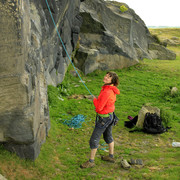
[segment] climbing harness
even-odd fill
[[[52,20],[54,25],[59,38],[64,49],[72,65],[75,70],[75,71],[83,84],[90,94],[93,96],[93,95],[87,87],[82,79],[76,69],[69,55],[63,42],[59,32],[57,28],[56,24],[53,17],[50,7],[47,0],[45,0],[50,14]]]

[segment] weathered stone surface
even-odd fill
[[[75,57],[76,57],[75,61],[74,61],[77,67],[83,71],[86,74],[90,73],[97,69],[105,70],[112,69],[122,69],[122,68],[131,66],[138,63],[138,59],[133,61],[127,57],[125,57],[119,54],[103,54],[98,51],[99,50],[93,49],[86,49],[82,47],[80,47],[80,48]]]
[[[1,48],[0,73],[0,125],[0,140],[3,144],[21,157],[23,153],[23,146],[27,147],[36,142],[36,147],[31,148],[30,152],[34,149],[35,153],[28,153],[23,158],[35,159],[39,153],[41,144],[45,141],[45,138],[50,127],[47,94],[47,86],[45,78],[44,69],[45,64],[43,59],[41,47],[42,38],[41,23],[37,8],[32,1],[30,7],[29,1],[23,3],[15,0],[10,2],[0,2],[0,20]],[[17,151],[16,149],[21,149],[21,151]],[[45,128],[41,128],[42,125]]]
[[[47,82],[49,85],[53,85],[55,86],[63,81],[67,68],[70,63],[70,61],[64,49],[58,36],[55,28],[46,5],[45,0],[42,4],[43,6],[43,10],[45,11],[38,11],[42,14],[40,14],[41,19],[43,19],[42,30],[43,36],[42,46],[43,56],[45,60],[46,64],[45,73],[47,78]],[[52,0],[49,4],[58,29],[63,42],[68,54],[71,58],[71,54],[75,47],[77,42],[81,24],[82,24],[82,19],[80,15],[79,17],[79,11],[80,1],[78,0],[67,0],[69,1],[63,0],[58,1]]]
[[[153,59],[157,59],[164,60],[169,59],[167,60],[172,60],[176,59],[176,54],[172,51],[165,48],[165,47],[158,44],[152,43],[150,43],[149,46],[149,51],[152,58]]]
[[[83,71],[86,74],[90,73],[97,69],[105,70],[110,69],[119,69],[137,64],[139,62],[137,56],[136,50],[133,46],[133,37],[132,33],[133,33],[132,29],[133,21],[131,16],[125,15],[121,15],[117,12],[117,8],[110,3],[102,1],[97,0],[93,1],[83,1],[80,7],[81,15],[83,18],[83,23],[81,27],[80,36],[80,47],[77,52],[74,60],[77,67]]]
[[[23,1],[13,0],[11,1],[0,1],[0,71],[0,142],[9,150],[16,153],[19,157],[35,160],[39,154],[41,145],[45,142],[46,137],[50,128],[49,112],[47,94],[47,84],[52,84],[55,86],[63,80],[69,61],[67,55],[63,49],[51,18],[45,1],[37,0],[31,0]],[[52,13],[65,45],[68,52],[70,55],[76,43],[82,19],[79,15],[79,10],[80,0],[58,0],[60,1],[51,0],[49,3]]]
[[[149,31],[146,26],[142,19],[131,9],[125,4],[112,1],[94,0],[85,0],[81,3],[80,8],[81,15],[83,18],[83,23],[80,30],[80,47],[77,52],[74,59],[76,66],[80,69],[86,74],[90,73],[97,69],[105,70],[110,69],[119,69],[137,64],[139,60],[145,58],[151,59],[158,53],[153,51],[149,53],[148,49],[149,47],[149,43],[155,42]],[[169,52],[165,52],[166,48],[162,48],[159,53],[159,57],[166,53],[166,58],[175,58]],[[123,13],[119,10],[121,5],[125,5],[129,10]]]
[[[167,43],[165,44],[172,46],[176,46],[180,45],[180,38],[176,37],[172,37],[171,39],[165,39],[161,42],[163,43]]]
[[[0,180],[7,180],[5,177],[0,174]]]
[[[156,107],[148,106],[143,106],[139,112],[138,115],[138,120],[136,124],[137,127],[139,128],[143,128],[143,125],[146,113],[150,112],[151,113],[156,113],[160,118],[160,109]]]
[[[178,94],[178,92],[179,92],[177,87],[172,87],[171,92],[172,97],[173,96]]]

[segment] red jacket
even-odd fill
[[[102,89],[97,99],[95,97],[93,101],[95,108],[96,112],[99,114],[107,114],[113,112],[114,112],[115,108],[116,94],[120,94],[120,93],[119,89],[115,86],[108,85],[104,85],[103,87],[102,85]]]

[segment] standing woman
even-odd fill
[[[104,81],[103,79],[104,84],[100,93],[97,99],[95,98],[94,97],[93,101],[95,108],[95,110],[97,114],[96,119],[96,124],[94,130],[90,139],[90,147],[91,149],[90,158],[88,161],[81,165],[81,168],[86,168],[95,166],[94,160],[97,150],[99,143],[100,138],[102,134],[105,141],[108,144],[109,148],[109,156],[102,156],[102,160],[108,161],[110,162],[114,162],[114,141],[112,135],[112,125],[115,124],[116,117],[114,113],[115,108],[116,94],[120,94],[120,92],[117,87],[119,83],[118,75],[114,72],[107,72],[107,73],[104,77]]]

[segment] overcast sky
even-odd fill
[[[138,14],[144,22],[145,22],[146,26],[180,26],[180,0],[116,0],[114,1],[124,2]]]

